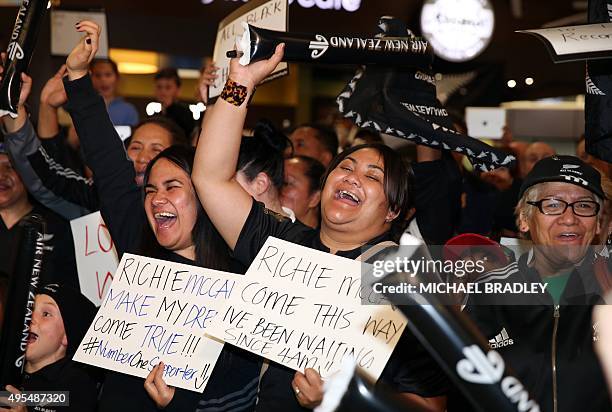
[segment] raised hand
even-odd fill
[[[150,372],[145,381],[144,386],[146,391],[156,404],[158,408],[163,409],[170,403],[175,393],[175,388],[167,385],[163,379],[163,373],[165,365],[161,361]]]
[[[312,409],[319,405],[323,398],[323,382],[318,372],[311,368],[306,368],[304,373],[298,372],[295,373],[292,385],[297,400],[302,407]]]
[[[13,403],[9,403],[12,405],[9,407],[2,407],[0,406],[0,411],[23,412],[28,412],[27,408],[22,404]],[[14,395],[18,395],[22,393],[16,388],[11,385],[6,385],[5,390],[9,392]],[[0,398],[0,405],[2,404],[7,404],[7,400],[6,398],[2,398],[1,400]]]
[[[230,64],[230,69],[229,78],[234,81],[246,87],[251,91],[264,79],[271,73],[282,60],[284,53],[284,42],[276,46],[275,53],[269,59],[260,61],[244,66],[241,65],[238,58],[231,59]]]
[[[75,80],[86,75],[88,71],[89,65],[95,56],[99,46],[100,27],[94,22],[88,20],[84,20],[76,24],[76,29],[77,31],[85,34],[71,52],[66,61],[68,75],[70,80]]]
[[[213,85],[218,76],[216,73],[218,71],[218,67],[214,63],[207,64],[202,71],[200,77],[198,84],[198,94],[200,95],[195,96],[203,102],[207,104],[208,96],[208,88]]]
[[[67,97],[64,88],[62,78],[66,75],[67,69],[66,65],[62,65],[56,74],[47,81],[41,92],[40,100],[42,104],[48,105],[54,108],[58,108],[67,102]]]

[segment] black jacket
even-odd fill
[[[379,380],[398,392],[407,392],[426,397],[443,396],[449,387],[447,377],[411,332],[406,327]],[[331,252],[321,241],[319,229],[313,229],[304,225],[299,221],[294,223],[267,209],[260,203],[253,201],[251,210],[242,230],[234,250],[234,257],[247,266],[251,263],[269,236],[273,236],[324,252]],[[263,377],[262,376],[257,411],[266,412],[301,412],[309,410],[298,405],[291,384],[295,371],[271,361],[270,365]],[[355,259],[364,252],[363,247],[351,250],[337,252],[338,256]],[[385,233],[369,242],[372,245],[389,240],[389,234]]]
[[[93,88],[89,75],[75,81],[65,82],[65,88],[69,99],[68,108],[80,139],[86,163],[93,172],[100,200],[100,211],[115,243],[119,258],[126,252],[142,254],[142,250],[149,250],[143,243],[143,233],[150,232],[143,205],[142,189],[135,184],[135,170],[109,117],[103,100]],[[177,389],[174,397],[168,408],[181,411],[212,410],[218,412],[229,411],[238,404],[245,411],[252,410],[255,403],[261,360],[255,356],[234,348],[225,347],[222,352],[203,394]],[[100,402],[100,411],[153,411],[157,409],[145,391],[143,379],[114,372],[108,370]],[[196,263],[158,246],[153,253],[146,253],[150,257],[191,265]]]
[[[69,286],[77,290],[79,289],[79,282],[77,273],[73,239],[70,224],[60,216],[45,207],[34,201],[32,210],[23,217],[38,214],[45,220],[45,250],[43,266],[40,280],[41,284],[50,283],[61,283]],[[0,276],[9,279],[13,274],[16,254],[20,244],[14,244],[17,240],[18,222],[9,229],[0,217]]]
[[[30,374],[24,374],[22,386],[22,390],[27,391],[50,392],[48,391],[69,391],[69,406],[63,407],[46,406],[42,407],[32,406],[27,409],[31,411],[56,411],[95,412],[97,409],[97,393],[98,383],[92,370],[85,365],[74,362],[67,357],[46,366],[34,373]]]
[[[124,252],[136,253],[141,244],[143,231],[148,230],[143,204],[142,191],[135,183],[135,172],[133,164],[128,157],[123,144],[111,121],[102,98],[94,89],[89,75],[74,81],[65,81],[65,89],[68,96],[67,108],[72,118],[79,137],[86,164],[92,171],[99,199],[100,212],[109,229],[120,259]]]
[[[612,411],[604,377],[592,344],[597,338],[597,327],[592,320],[593,305],[601,302],[602,292],[593,272],[593,258],[587,257],[584,262],[572,272],[562,296],[559,305],[555,306],[549,293],[530,295],[471,295],[465,311],[477,324],[490,343],[500,354],[537,401],[542,411],[552,411],[567,412],[587,409],[591,411]],[[537,271],[528,265],[528,254],[524,254],[518,261],[498,270],[486,274],[481,278],[481,282],[498,282],[507,283],[522,282],[537,283],[541,281]]]

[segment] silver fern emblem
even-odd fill
[[[595,84],[590,77],[588,72],[587,70],[586,77],[586,91],[588,94],[595,95],[600,95],[605,96],[605,92],[604,94]]]

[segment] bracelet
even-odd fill
[[[246,99],[248,92],[247,87],[239,84],[236,82],[228,78],[220,96],[222,99],[231,104],[237,106],[241,106]]]

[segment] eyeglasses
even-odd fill
[[[600,206],[596,201],[582,200],[571,203],[557,199],[543,199],[538,201],[528,201],[527,203],[533,206],[537,206],[540,212],[546,215],[560,215],[564,214],[568,207],[571,207],[574,214],[583,217],[592,217],[598,214]]]

